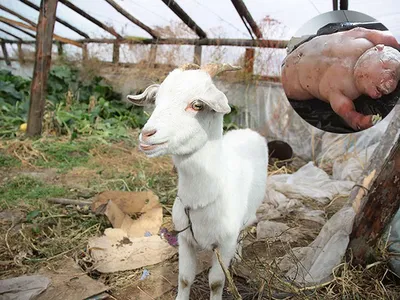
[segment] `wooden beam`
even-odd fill
[[[15,12],[12,10],[0,4],[0,9],[1,9],[7,12],[8,13],[13,15],[17,17],[27,23],[31,25],[32,26],[36,26],[36,24],[32,21],[28,19],[16,12]]]
[[[11,66],[11,62],[9,58],[5,42],[1,41],[1,46],[3,54],[4,59],[7,65],[10,66]]]
[[[73,31],[86,38],[90,38],[90,36],[72,25],[69,23],[58,17],[56,17],[56,21],[60,23]],[[33,3],[27,0],[18,0],[21,2],[34,9],[39,12],[39,7]]]
[[[0,21],[4,22],[10,25],[11,24],[17,26],[34,31],[36,31],[37,26],[27,25],[21,22],[16,21],[6,18],[0,16]],[[59,36],[53,33],[53,38],[58,41],[66,43],[71,44],[78,47],[82,47],[82,44],[76,41]]]
[[[117,42],[116,41],[113,45],[113,51],[112,62],[115,64],[119,62],[120,56],[120,44]]]
[[[128,12],[113,0],[104,0],[108,3],[116,10],[124,16],[133,23],[141,28],[151,35],[154,39],[159,38],[159,35],[152,29],[134,17]]]
[[[338,10],[338,0],[333,0],[333,8],[334,12],[336,10]]]
[[[340,10],[348,10],[348,0],[340,0]]]
[[[254,48],[246,48],[245,53],[245,58],[244,56],[245,62],[244,61],[245,65],[244,71],[249,74],[253,74],[254,68],[255,50]]]
[[[120,39],[124,38],[123,37],[117,33],[114,29],[108,26],[107,26],[84,11],[70,2],[69,0],[59,0],[59,1],[72,10],[79,14],[93,23],[100,27],[114,36]]]
[[[202,39],[206,38],[207,34],[195,23],[193,19],[191,19],[189,15],[173,0],[161,0],[185,23],[189,28],[190,28]]]
[[[202,53],[202,47],[200,46],[194,46],[194,58],[193,62],[198,65],[201,65]]]
[[[24,55],[22,47],[22,44],[20,43],[17,44],[18,50],[18,60],[20,64],[24,64],[25,62]]]
[[[282,40],[262,40],[240,39],[195,39],[173,38],[169,38],[167,39],[123,39],[118,41],[119,43],[124,44],[158,44],[181,45],[186,45],[209,46],[229,46],[248,47],[271,48],[278,48],[283,49],[287,47],[288,41]],[[77,40],[78,42],[87,43],[100,43],[111,44],[115,42],[115,39],[87,39],[83,40]]]
[[[64,52],[63,49],[63,44],[61,42],[57,41],[56,43],[57,47],[58,56],[62,56]]]
[[[36,49],[33,76],[31,85],[30,100],[30,104],[28,118],[27,135],[32,137],[41,135],[42,131],[42,123],[45,106],[47,87],[47,80],[50,69],[52,49],[52,40],[54,29],[56,12],[58,0],[42,0],[41,3],[37,29]]]
[[[160,44],[171,45],[186,45],[209,46],[229,46],[244,47],[267,48],[285,49],[289,41],[283,40],[263,40],[241,39],[192,39],[171,38],[167,39],[122,39],[118,40],[118,43],[123,44],[135,44],[150,45],[154,44],[156,45]],[[116,42],[116,39],[81,39],[79,40],[75,40],[75,42],[84,43],[113,44]],[[33,44],[35,41],[27,41],[23,40],[22,43],[27,44]],[[16,40],[9,40],[3,39],[7,43],[16,43]]]
[[[148,61],[149,63],[149,67],[154,67],[156,62],[157,49],[157,45],[153,44],[150,49]]]
[[[89,46],[85,43],[84,45],[83,43],[82,52],[82,60],[88,60],[88,50],[87,46]]]
[[[11,36],[20,41],[22,41],[22,38],[19,37],[5,30],[1,29],[0,30],[0,31],[6,34]]]
[[[35,35],[20,28],[14,25],[0,20],[0,22],[1,22],[21,32],[22,32],[27,35],[33,38],[37,38],[36,37]],[[25,41],[23,42],[31,43],[35,43],[35,41]]]
[[[242,0],[231,0],[231,1],[238,13],[244,23],[244,24],[249,31],[251,37],[253,38],[252,31],[257,38],[258,39],[263,39],[263,36],[257,24],[248,10],[246,6]],[[247,23],[250,26],[251,30],[247,27]]]
[[[356,214],[350,239],[349,247],[355,264],[360,264],[364,265],[369,263],[373,260],[377,242],[384,232],[384,230],[399,209],[400,205],[400,118],[400,111],[397,104],[393,110],[397,110],[383,135],[380,143],[369,160],[370,164],[366,169],[365,177],[362,184],[365,188],[359,188],[351,194],[353,200],[352,204]]]

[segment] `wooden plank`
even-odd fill
[[[231,0],[231,1],[238,13],[244,23],[244,24],[249,31],[251,38],[252,36],[252,31],[258,39],[263,39],[263,36],[257,24],[254,20],[252,16],[246,6],[242,0]],[[249,27],[250,25],[251,31],[249,29],[247,25],[248,23]]]
[[[190,28],[202,39],[206,38],[208,36],[207,35],[204,30],[202,30],[186,12],[173,0],[161,0],[189,27]]]
[[[201,65],[202,53],[202,47],[200,46],[194,46],[194,58],[193,62],[198,65]]]
[[[182,45],[212,46],[231,46],[244,47],[267,48],[285,49],[289,41],[283,40],[263,40],[241,39],[195,39],[173,38],[169,38],[167,39],[120,39],[117,41],[121,44],[140,44],[147,45],[151,44]],[[89,43],[110,44],[114,44],[116,40],[114,39],[80,39],[74,41],[81,43]],[[21,41],[25,44],[30,44],[34,43],[34,41]],[[16,43],[16,41],[10,40],[4,40],[8,43]]]
[[[2,41],[1,42],[1,46],[3,54],[4,59],[7,65],[10,66],[11,66],[11,62],[9,58],[8,53],[6,46],[6,43]]]
[[[18,50],[18,60],[20,64],[24,64],[25,62],[24,55],[22,47],[22,44],[20,43],[17,44]]]
[[[104,0],[108,3],[116,10],[124,16],[133,23],[141,28],[151,35],[154,38],[158,38],[159,36],[155,31],[146,25],[136,18],[134,17],[128,12],[113,0]]]
[[[120,56],[120,44],[117,42],[116,41],[113,45],[113,52],[112,61],[114,64],[119,62]]]
[[[27,25],[24,23],[16,21],[6,18],[0,16],[0,21],[20,27],[34,31],[36,31],[37,26]],[[59,36],[53,33],[53,38],[58,41],[66,43],[71,44],[78,47],[82,47],[82,44],[79,42],[69,39]]]
[[[52,47],[52,39],[54,30],[56,10],[57,8],[58,0],[42,0],[41,4],[37,30],[36,49],[33,76],[31,85],[30,102],[28,117],[27,135],[32,137],[41,135],[43,115],[44,114],[48,75],[50,70]]]
[[[359,187],[352,192],[351,196],[353,208],[356,214],[350,239],[349,247],[355,264],[360,264],[365,265],[374,259],[374,255],[377,242],[384,232],[384,230],[400,207],[400,152],[400,108],[398,103],[395,107],[396,112],[378,146],[370,159],[370,163],[362,177],[364,188]]]
[[[60,23],[70,29],[82,36],[86,38],[90,38],[90,36],[77,28],[64,20],[58,17],[56,17],[56,21]],[[34,9],[39,12],[39,7],[33,3],[27,0],[18,0],[21,2]]]
[[[22,41],[22,38],[19,37],[3,29],[0,29],[0,31],[6,34],[11,36],[20,41]]]
[[[21,32],[22,32],[27,35],[33,38],[35,38],[37,37],[33,34],[18,27],[12,24],[10,24],[6,22],[0,20],[0,22],[1,22]],[[23,43],[35,43],[35,41],[23,41]],[[9,41],[6,42],[10,43]]]
[[[246,48],[245,53],[245,58],[244,56],[245,63],[244,61],[245,65],[244,71],[249,74],[253,74],[254,68],[255,50],[254,48]]]
[[[104,24],[81,9],[73,4],[68,0],[59,0],[60,2],[69,8],[82,16],[98,26],[111,34],[116,37],[120,39],[124,38],[123,37],[117,33],[114,29]]]
[[[1,9],[7,12],[8,13],[13,15],[17,17],[27,23],[31,25],[31,26],[35,26],[36,28],[36,24],[32,21],[26,18],[20,14],[16,12],[15,12],[12,10],[0,4],[0,9]]]

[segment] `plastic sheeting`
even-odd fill
[[[322,132],[317,129],[312,128],[287,107],[283,108],[290,116],[286,121],[282,119],[286,123],[279,126],[273,122],[269,123],[269,134],[288,142],[296,152],[309,160],[313,157],[318,164],[310,162],[293,174],[285,175],[274,175],[269,177],[269,188],[266,200],[261,207],[258,215],[260,223],[278,218],[296,207],[298,212],[302,210],[307,214],[315,216],[316,211],[308,211],[302,204],[303,200],[327,203],[339,195],[349,196],[352,188],[358,181],[371,156],[378,145],[393,115],[400,112],[399,106],[395,108],[388,117],[372,128],[368,130],[354,134],[344,135]],[[329,279],[333,270],[341,261],[347,248],[355,214],[353,209],[350,205],[346,205],[332,216],[325,224],[316,239],[306,247],[294,249],[292,254],[288,254],[282,261],[282,269],[287,270],[286,277],[300,284],[318,284]],[[389,241],[393,242],[388,250],[400,253],[400,210],[392,221]],[[400,260],[395,257],[390,261],[394,271],[400,275]],[[262,236],[269,236],[264,231],[269,229],[261,223],[258,234]],[[329,175],[321,169],[330,166],[333,174]],[[296,261],[291,262],[289,256],[296,255]],[[281,130],[285,126],[289,127],[286,131]],[[297,203],[295,206],[289,204]],[[312,135],[307,133],[312,131]]]

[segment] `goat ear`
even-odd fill
[[[218,113],[227,114],[231,112],[231,109],[228,103],[228,100],[225,94],[216,88],[213,84],[207,91],[205,94],[208,97],[205,99],[200,99],[212,109]]]
[[[159,86],[159,84],[154,84],[147,87],[142,94],[136,95],[128,95],[127,98],[128,101],[138,106],[145,106],[150,104],[154,104],[156,96]]]

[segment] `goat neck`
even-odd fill
[[[208,140],[202,148],[192,154],[181,156],[173,156],[174,163],[178,172],[178,195],[184,205],[192,209],[196,209],[204,207],[216,201],[220,194],[223,180],[223,171],[224,167],[223,152],[222,133],[219,139]]]

